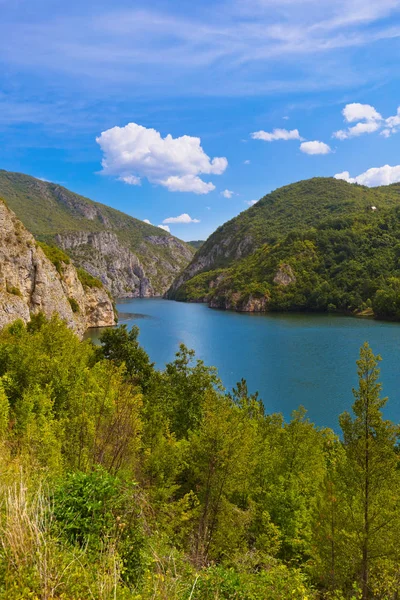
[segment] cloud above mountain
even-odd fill
[[[191,218],[189,214],[185,213],[182,214],[176,217],[169,217],[163,220],[163,224],[183,224],[196,223],[200,223],[200,220],[195,218]]]
[[[329,145],[325,143],[320,141],[315,140],[311,141],[304,142],[300,145],[300,149],[303,153],[311,155],[324,155],[328,154],[332,151]]]
[[[185,135],[174,139],[169,133],[164,139],[157,130],[144,127],[135,123],[130,123],[123,127],[114,127],[103,132],[95,139],[103,151],[102,168],[102,174],[113,176],[130,185],[140,185],[143,178],[151,183],[160,185],[173,192],[192,192],[196,194],[207,194],[215,189],[215,185],[202,179],[201,175],[221,175],[227,167],[229,161],[224,157],[211,158],[203,151],[200,138]]]
[[[344,180],[350,183],[356,183],[370,187],[385,185],[389,185],[395,183],[400,182],[400,165],[395,166],[385,165],[384,166],[371,168],[355,177],[351,177],[349,171],[345,171],[334,175],[335,178]]]

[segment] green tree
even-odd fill
[[[383,558],[398,559],[399,507],[400,495],[398,466],[399,460],[396,448],[398,436],[398,427],[383,419],[381,411],[388,399],[380,397],[381,385],[378,380],[379,374],[378,363],[382,359],[374,354],[366,342],[360,350],[360,357],[357,363],[358,367],[359,387],[353,391],[355,398],[353,408],[354,418],[347,411],[340,416],[340,424],[343,431],[346,460],[341,476],[346,488],[346,504],[348,541],[353,543],[353,552],[357,562],[355,575],[360,581],[363,600],[367,600],[370,596],[369,580],[373,563]]]

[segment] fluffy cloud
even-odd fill
[[[356,125],[345,130],[340,130],[334,133],[333,136],[338,139],[342,140],[347,139],[353,137],[357,137],[365,133],[372,133],[376,131],[380,128],[381,124],[375,121],[371,121],[367,122],[361,122]]]
[[[382,130],[381,134],[385,137],[389,137],[393,134],[398,132],[400,128],[400,107],[398,107],[397,110],[397,114],[393,116],[386,119],[385,120],[385,129]]]
[[[147,224],[150,224],[151,226],[151,224],[150,220],[146,219],[144,219],[143,222]]]
[[[359,121],[355,126],[334,132],[333,137],[343,140],[353,137],[357,137],[366,133],[372,133],[376,131],[381,127],[382,121],[382,116],[378,113],[374,107],[368,104],[352,103],[346,105],[342,112],[344,118],[347,123],[351,123]]]
[[[234,192],[230,190],[226,189],[221,193],[222,196],[228,199],[232,198],[232,197],[234,194]]]
[[[201,221],[197,219],[193,219],[186,213],[184,213],[176,217],[170,217],[163,220],[164,225],[165,224],[181,224],[198,223]]]
[[[248,206],[252,206],[258,202],[258,200],[248,200],[250,201],[245,201],[245,202]]]
[[[303,142],[300,147],[301,152],[311,155],[321,155],[327,154],[331,152],[330,146],[323,142],[319,141],[309,141],[307,142]]]
[[[342,112],[343,115],[346,121],[350,123],[353,122],[366,120],[367,121],[379,121],[383,118],[376,110],[374,107],[368,104],[352,103],[346,105]]]
[[[170,229],[168,225],[164,225],[160,224],[159,226],[158,224],[158,227],[168,232],[169,233],[170,233]]]
[[[278,128],[273,130],[272,132],[267,132],[262,130],[252,133],[251,136],[253,139],[257,139],[265,141],[271,142],[279,140],[300,140],[304,139],[300,135],[297,129],[292,130],[280,129]]]
[[[248,165],[252,162],[249,160],[245,160],[243,164]]]
[[[341,179],[351,183],[356,183],[370,187],[390,184],[400,182],[400,165],[394,166],[385,165],[377,168],[371,168],[364,172],[354,178],[350,177],[350,173],[346,171],[339,173],[334,176],[337,179]]]
[[[188,192],[199,194],[206,194],[215,189],[214,183],[202,181],[200,175],[206,174],[221,175],[227,167],[229,161],[224,157],[217,157],[212,159],[203,151],[200,138],[185,135],[174,139],[169,133],[164,139],[158,131],[141,126],[135,123],[130,123],[124,127],[114,127],[101,133],[96,139],[103,152],[102,167],[102,174],[114,176],[131,185],[140,185],[142,177],[152,183],[162,185],[171,191]]]

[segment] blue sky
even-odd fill
[[[173,234],[185,240],[206,238],[215,228],[276,187],[314,176],[334,176],[371,185],[400,180],[400,0],[238,0],[191,3],[180,0],[137,2],[121,0],[108,1],[0,0],[0,168],[19,171],[60,183],[77,192],[120,209],[136,217],[169,227]]]

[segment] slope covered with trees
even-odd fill
[[[262,199],[255,205],[217,230],[198,251],[192,262],[172,286],[168,296],[181,300],[207,301],[214,307],[242,310],[300,310],[361,312],[387,318],[400,319],[400,198],[398,185],[371,189],[337,180],[320,178],[301,182],[279,189]]]
[[[100,278],[109,291],[116,297],[161,295],[167,290],[174,278],[191,259],[195,249],[159,228],[134,218],[119,211],[74,193],[57,184],[43,181],[27,175],[0,170],[0,194],[29,231],[39,240],[51,245],[57,245],[71,256],[76,265],[84,268],[94,276]]]
[[[224,600],[397,599],[400,576],[400,486],[398,427],[382,418],[383,399],[378,378],[378,359],[367,345],[362,348],[358,365],[359,384],[351,413],[341,415],[342,439],[331,430],[314,427],[300,407],[286,423],[280,414],[266,415],[259,397],[250,395],[243,380],[229,394],[223,389],[215,370],[204,365],[184,345],[164,371],[156,371],[137,341],[138,329],[128,332],[125,327],[105,331],[100,348],[79,340],[61,321],[37,316],[27,325],[17,321],[0,333],[0,599],[9,600],[25,598],[80,600],[86,598],[109,600]]]

